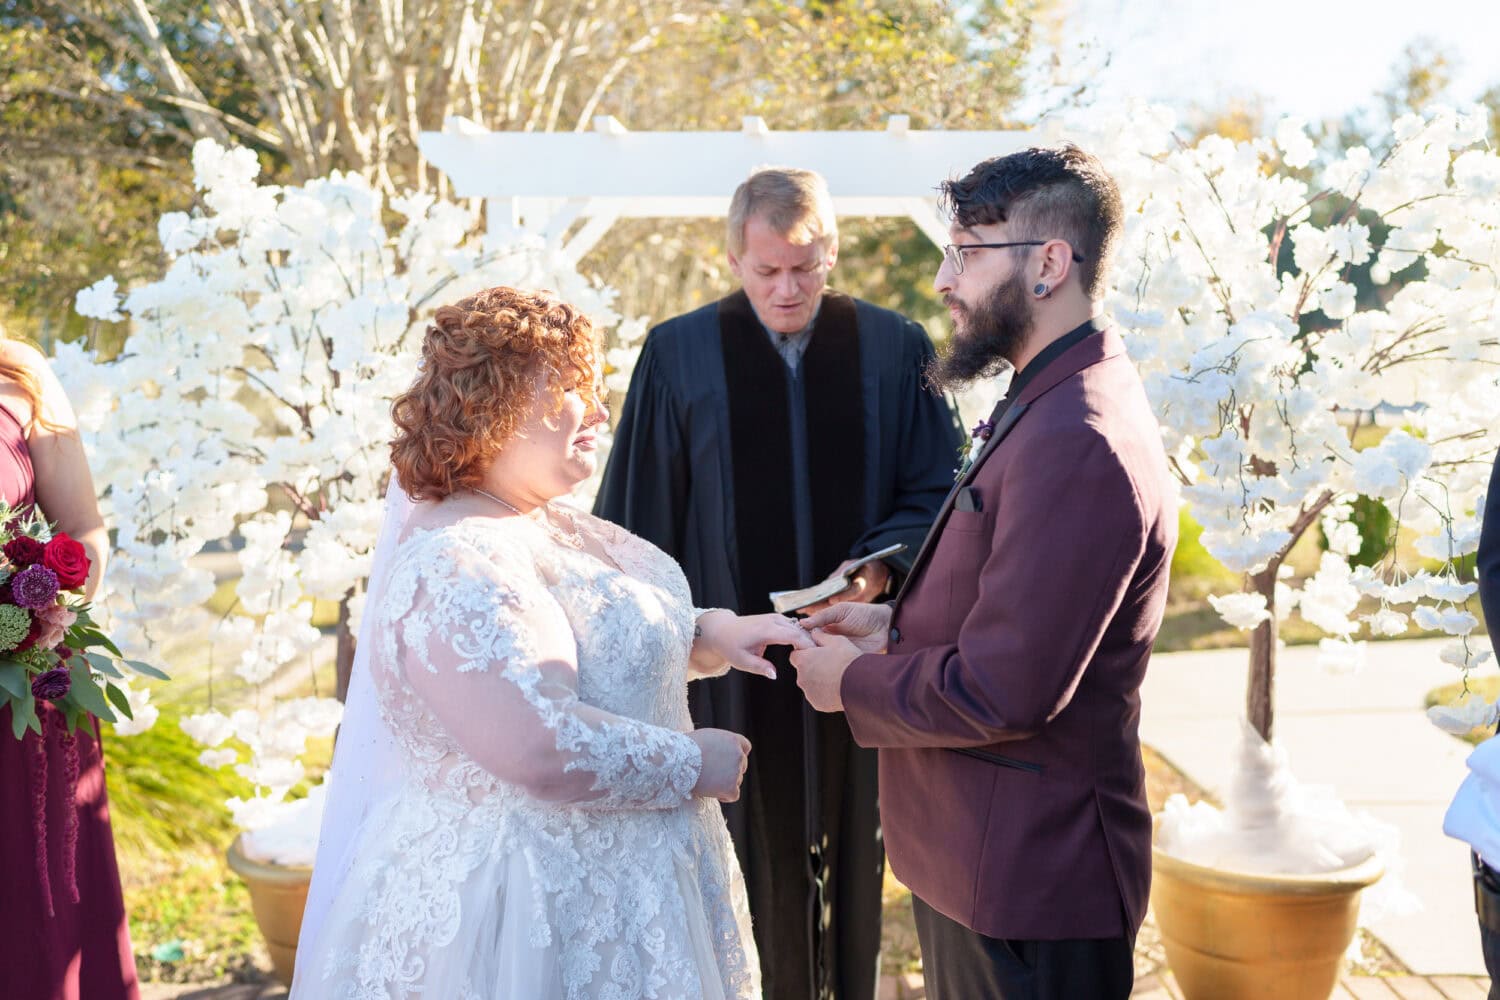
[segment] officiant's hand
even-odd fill
[[[843,710],[841,687],[844,674],[852,661],[862,654],[860,649],[847,638],[819,630],[810,633],[817,644],[817,649],[793,651],[790,661],[797,671],[797,682],[811,707],[820,712],[838,712]]]
[[[810,631],[819,630],[829,634],[848,638],[863,653],[880,653],[886,650],[893,609],[888,605],[877,605],[846,602],[825,609],[809,616],[800,622],[802,627]]]
[[[865,565],[851,578],[849,587],[825,601],[800,609],[801,614],[812,614],[842,603],[871,603],[884,594],[891,578],[891,570],[884,561],[876,560]],[[847,559],[829,576],[837,576],[857,560]]]
[[[774,679],[776,675],[775,667],[764,657],[767,646],[790,646],[796,649],[811,649],[815,644],[798,622],[779,614],[764,614],[740,617],[726,610],[716,610],[703,613],[697,620],[698,633],[692,649],[692,661],[699,675],[715,675],[730,667]]]

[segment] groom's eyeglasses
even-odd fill
[[[1042,246],[1051,241],[1032,240],[1028,241],[1004,242],[999,243],[947,244],[943,247],[945,257],[956,275],[964,274],[964,253],[971,250],[1004,248],[1030,246]],[[1084,257],[1070,247],[1072,259],[1078,263],[1083,263]]]

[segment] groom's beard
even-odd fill
[[[929,368],[928,380],[938,391],[956,391],[981,378],[993,377],[1003,371],[1010,359],[1016,357],[1032,331],[1031,302],[1020,269],[995,287],[977,307],[970,307],[950,294],[943,297],[945,305],[958,308],[964,319],[962,332],[956,329],[947,349]]]

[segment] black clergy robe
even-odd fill
[[[896,313],[827,291],[798,369],[789,370],[742,291],[727,298],[657,326],[647,337],[624,403],[594,512],[653,542],[682,564],[697,605],[753,613],[770,612],[769,591],[806,586],[830,574],[841,562],[901,541],[908,549],[888,561],[897,576],[909,566],[953,481],[962,432],[948,403],[925,386],[923,372],[934,351],[922,327]],[[842,715],[821,715],[806,707],[783,649],[770,651],[779,673],[775,681],[736,672],[689,686],[695,724],[739,731],[754,744],[740,800],[724,809],[745,874],[767,1000],[872,1000],[877,985],[884,858],[878,824],[875,753],[856,746]]]

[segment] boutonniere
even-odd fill
[[[959,453],[960,465],[955,471],[955,480],[960,479],[969,471],[983,446],[990,439],[995,427],[994,421],[989,420],[982,420],[972,429],[970,437],[962,446]]]

